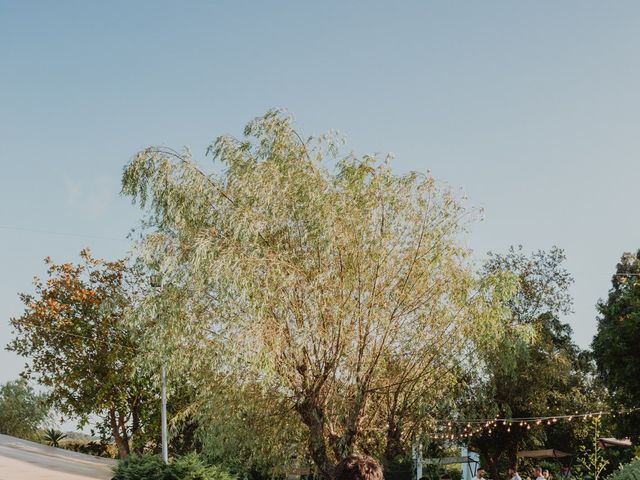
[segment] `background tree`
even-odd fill
[[[157,408],[156,400],[150,392],[148,382],[135,371],[134,360],[138,354],[139,331],[133,330],[123,322],[128,308],[135,303],[144,282],[141,271],[127,266],[126,262],[121,260],[110,262],[93,258],[87,249],[81,252],[82,263],[75,265],[71,263],[57,264],[46,258],[48,280],[35,279],[35,294],[20,294],[26,309],[22,315],[11,320],[15,336],[6,348],[30,359],[23,374],[50,388],[49,401],[64,414],[78,418],[84,425],[93,414],[99,416],[118,446],[120,457],[129,455],[131,437],[139,433],[146,410]]]
[[[339,142],[331,137],[301,139],[287,116],[271,112],[247,125],[244,140],[221,136],[208,151],[224,167],[224,173],[205,172],[189,155],[164,148],[148,148],[138,154],[125,169],[122,189],[148,211],[142,256],[163,274],[167,313],[155,321],[157,309],[149,302],[146,328],[155,333],[146,338],[164,338],[154,346],[172,357],[171,370],[191,377],[201,395],[220,396],[221,384],[236,394],[242,395],[275,425],[304,425],[303,437],[263,439],[271,451],[288,458],[308,455],[322,477],[330,477],[336,461],[356,450],[372,453],[388,461],[405,451],[430,419],[437,404],[457,383],[456,366],[472,354],[472,337],[500,335],[501,300],[510,290],[492,276],[479,280],[466,262],[468,253],[459,243],[466,213],[456,197],[432,178],[418,174],[394,175],[388,164],[370,156],[345,156],[330,170],[326,160],[337,155]],[[246,415],[242,402],[227,403],[230,417]],[[208,372],[206,377],[195,378],[194,372]]]
[[[612,278],[612,285],[606,301],[600,301],[597,306],[599,314],[597,332],[591,344],[597,365],[599,377],[611,394],[615,409],[629,410],[636,409],[640,406],[640,336],[640,250],[634,254],[630,253],[623,254]],[[637,442],[640,438],[640,412],[636,410],[626,415],[621,415],[616,418],[616,433],[622,437],[629,436]]]
[[[572,300],[568,290],[573,280],[563,265],[565,257],[561,249],[554,247],[548,251],[537,251],[527,256],[520,247],[512,248],[505,254],[491,254],[484,267],[487,274],[505,271],[513,273],[519,280],[517,294],[509,300],[512,326],[501,340],[490,348],[481,350],[486,366],[486,378],[476,386],[474,407],[486,417],[519,418],[546,416],[595,408],[592,393],[593,384],[588,355],[577,347],[572,340],[570,326],[562,322],[559,317],[570,312]],[[580,424],[547,422],[528,428],[517,424],[485,431],[471,440],[471,444],[479,450],[494,479],[510,465],[515,464],[517,451],[525,447],[535,448],[543,446],[571,450],[576,441],[585,434]],[[521,334],[523,329],[529,332],[529,336]]]
[[[46,400],[45,395],[36,393],[25,379],[10,381],[0,386],[0,433],[26,439],[36,439],[38,430],[46,420],[48,416],[49,410],[45,402]]]

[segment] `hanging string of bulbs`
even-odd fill
[[[560,421],[568,421],[579,420],[588,421],[594,418],[600,418],[605,415],[615,417],[632,413],[640,410],[640,406],[639,408],[617,411],[603,411],[584,413],[561,414],[533,417],[496,418],[485,419],[455,420],[441,420],[436,423],[436,428],[434,432],[430,437],[435,440],[457,440],[469,438],[481,434],[486,433],[490,434],[497,429],[502,429],[508,433],[517,428],[531,430],[532,427],[544,425],[552,425]]]

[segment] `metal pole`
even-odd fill
[[[420,480],[422,477],[422,445],[421,443],[416,446],[415,444],[412,448],[413,457],[415,464],[415,480]]]
[[[167,432],[167,426],[166,403],[166,377],[165,364],[162,365],[161,376],[162,387],[161,394],[162,401],[161,416],[162,440],[162,456],[165,464],[168,464],[168,455]]]

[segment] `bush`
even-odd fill
[[[114,475],[112,480],[163,480],[171,478],[166,476],[167,470],[167,465],[165,465],[161,457],[154,455],[144,455],[142,456],[132,455],[124,460],[120,461],[114,471]]]
[[[112,480],[236,480],[233,476],[223,469],[217,466],[207,466],[197,454],[189,454],[173,460],[169,465],[165,465],[160,456],[154,455],[146,455],[140,456],[132,455],[118,464],[114,471],[114,476]]]
[[[69,450],[90,455],[108,458],[117,458],[117,449],[113,448],[113,444],[106,443],[90,440],[92,441],[82,440],[66,439],[60,442],[60,447]]]
[[[607,480],[640,480],[640,459],[636,458],[635,460],[627,464],[623,465],[616,471],[607,477]]]
[[[221,467],[214,465],[206,466],[197,454],[193,453],[181,457],[175,460],[170,466],[173,469],[176,480],[236,480],[234,476]]]

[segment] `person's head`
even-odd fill
[[[535,465],[533,469],[534,475],[535,477],[539,477],[542,476],[542,469],[539,465]]]
[[[479,467],[476,472],[476,476],[479,478],[483,478],[484,477],[486,473],[484,468],[483,467]]]
[[[546,468],[542,470],[542,475],[545,479],[549,478],[550,473],[548,469],[547,470]]]
[[[364,455],[350,455],[339,462],[335,469],[335,480],[384,480],[382,468],[378,462],[372,457]]]
[[[513,477],[517,472],[517,470],[515,466],[510,466],[508,469],[508,473],[509,477]]]

